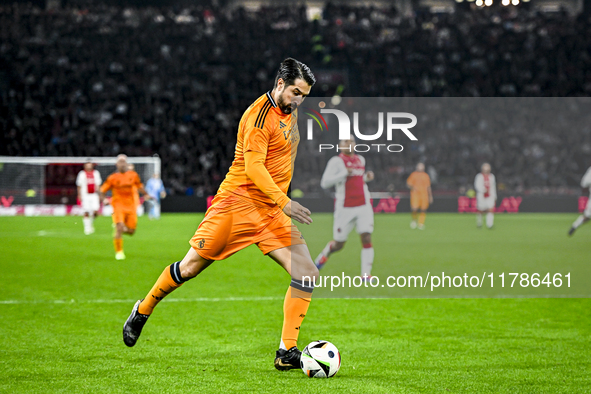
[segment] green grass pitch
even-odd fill
[[[182,258],[202,215],[169,215],[154,223],[140,217],[137,235],[125,238],[126,261],[114,260],[110,218],[98,218],[94,235],[84,237],[80,218],[0,218],[0,393],[228,393],[232,392],[275,393],[576,393],[591,392],[591,301],[587,298],[506,298],[533,294],[526,290],[499,294],[485,290],[458,289],[439,295],[459,295],[465,298],[419,298],[425,295],[406,290],[380,290],[375,297],[398,295],[406,298],[336,298],[361,295],[348,292],[330,294],[327,289],[318,289],[319,297],[313,300],[300,335],[300,348],[316,338],[330,340],[341,350],[343,363],[340,372],[332,379],[308,379],[301,371],[277,372],[273,367],[274,352],[278,346],[282,317],[282,304],[289,276],[253,246],[207,269],[201,276],[185,284],[156,308],[135,348],[125,347],[120,332],[135,300],[145,295],[165,266]],[[577,272],[572,289],[540,295],[585,295],[591,274],[591,225],[584,226],[570,239],[565,234],[576,215],[497,215],[494,230],[476,230],[473,215],[428,214],[426,231],[409,230],[409,214],[377,215],[373,242],[376,252],[374,274],[381,275],[443,270],[453,272],[561,270]],[[358,274],[360,241],[353,233],[343,251],[332,256],[322,275]],[[331,214],[315,214],[313,226],[300,226],[314,257],[331,237]]]

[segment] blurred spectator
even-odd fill
[[[512,7],[433,15],[422,11],[405,18],[394,9],[326,5],[322,20],[308,21],[305,8],[288,6],[252,10],[195,5],[185,8],[123,7],[94,4],[83,7],[71,5],[61,10],[45,11],[20,3],[0,7],[0,129],[0,154],[16,156],[114,156],[122,151],[131,156],[159,154],[163,162],[162,175],[173,193],[204,195],[214,194],[232,160],[238,121],[245,108],[257,97],[271,87],[277,65],[288,55],[307,63],[314,70],[345,70],[350,77],[342,94],[353,97],[392,96],[438,97],[443,96],[588,96],[591,92],[591,24],[584,18],[576,19],[563,14],[550,16]],[[586,170],[583,158],[591,153],[589,128],[565,135],[551,135],[533,138],[524,130],[507,130],[505,134],[488,134],[486,125],[469,135],[449,130],[414,148],[413,162],[385,164],[394,178],[375,187],[392,191],[398,178],[403,179],[419,158],[437,172],[438,182],[433,189],[454,190],[469,184],[476,168],[464,168],[495,151],[493,169],[506,190],[540,189],[559,192],[571,184],[565,172],[572,173],[574,181]],[[319,82],[314,95],[332,95],[331,89]],[[305,193],[318,187],[312,180],[297,186]],[[516,165],[519,171],[498,171]]]

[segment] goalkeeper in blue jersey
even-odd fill
[[[147,181],[145,189],[148,194],[153,198],[146,201],[149,205],[148,216],[150,220],[159,219],[160,217],[160,199],[166,197],[166,193],[159,173],[154,173],[152,178]]]

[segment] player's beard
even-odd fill
[[[297,108],[297,104],[294,102],[288,103],[287,104],[285,99],[284,98],[283,93],[281,93],[278,98],[278,102],[277,103],[281,111],[285,114],[290,114]]]

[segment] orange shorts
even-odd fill
[[[428,194],[424,193],[411,193],[410,201],[411,209],[414,210],[420,210],[425,211],[428,209],[429,205],[429,201]]]
[[[120,223],[124,223],[127,228],[133,229],[137,229],[137,213],[135,207],[125,206],[113,206],[113,210],[112,219],[114,224]]]
[[[261,205],[241,197],[229,194],[225,196],[215,205],[210,208],[189,243],[197,252],[202,257],[209,260],[222,260],[255,243],[265,255],[275,250],[293,245],[306,243],[298,229],[278,206],[272,207]]]

